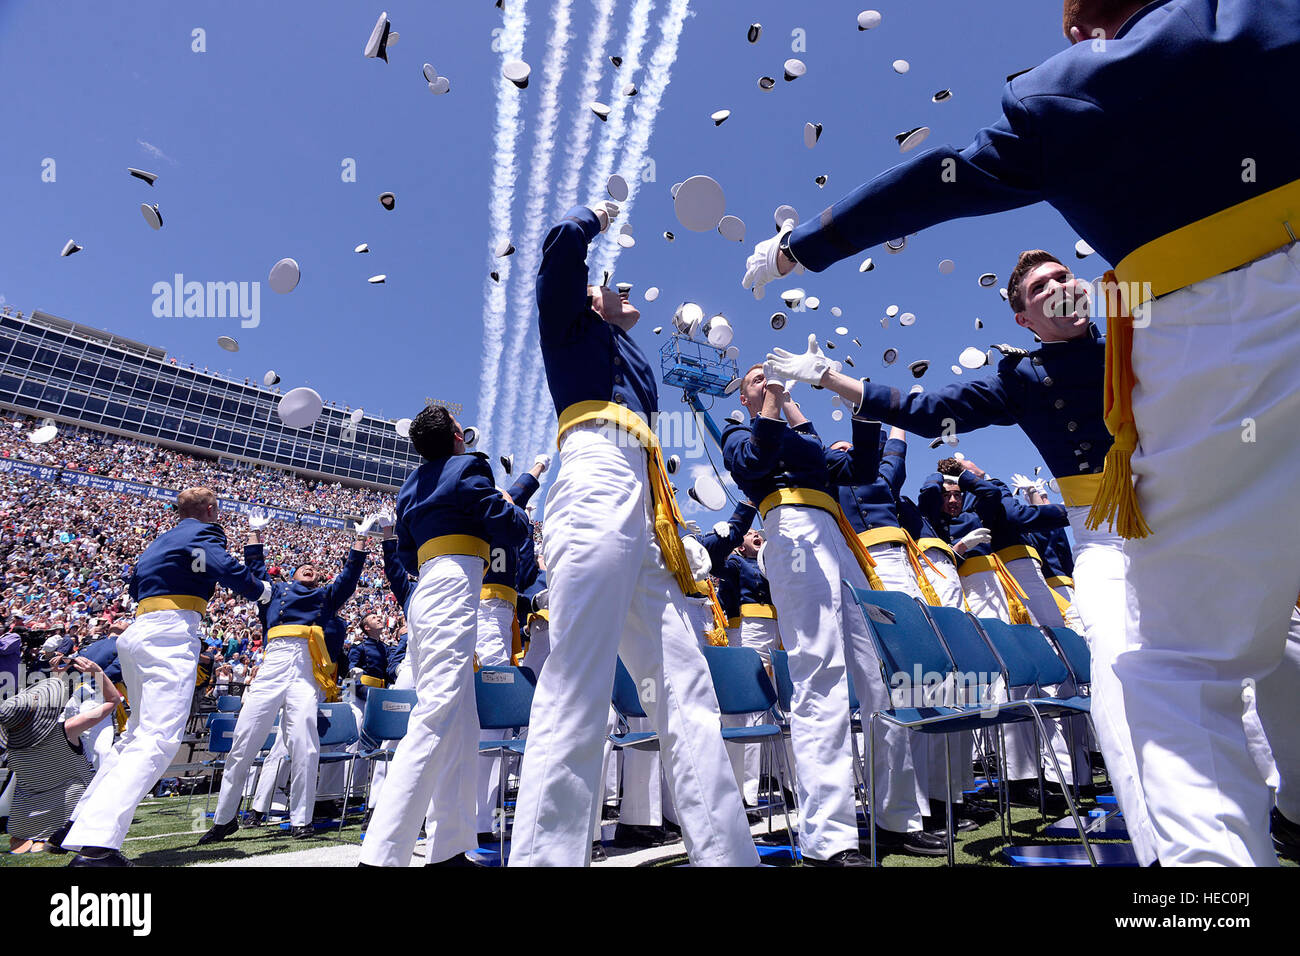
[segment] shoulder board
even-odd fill
[[[1025,349],[1007,344],[995,344],[991,347],[1002,353],[1005,358],[1021,358],[1026,356],[1030,353]]]

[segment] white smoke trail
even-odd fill
[[[589,145],[596,117],[589,107],[590,102],[598,98],[601,76],[608,67],[605,52],[614,16],[615,0],[594,0],[594,11],[582,80],[578,95],[577,112],[566,154],[564,169],[557,188],[550,218],[555,221],[577,202],[582,170],[589,153]],[[535,330],[531,330],[528,365],[521,379],[517,379],[520,396],[535,396],[534,407],[529,410],[525,404],[522,441],[531,455],[555,414],[543,373],[544,368]],[[554,442],[548,442],[543,446],[549,449]]]
[[[641,183],[642,166],[663,96],[671,80],[671,74],[685,20],[689,13],[689,0],[670,0],[669,6],[660,22],[660,39],[652,53],[645,80],[633,105],[634,118],[619,165],[628,181],[629,195],[622,207],[622,217],[630,217]],[[546,435],[545,441],[538,448],[528,447],[526,456],[530,457],[540,451],[553,449],[557,428],[554,412],[545,381],[539,384],[535,381],[524,394],[534,396],[534,419],[527,435]],[[598,250],[590,270],[591,275],[599,277],[606,271],[613,269],[622,248],[613,241]],[[537,371],[541,368],[540,354],[537,358]]]
[[[521,366],[535,311],[533,283],[540,259],[541,245],[547,226],[545,205],[550,193],[551,159],[554,152],[560,109],[559,86],[567,65],[572,0],[561,0],[554,9],[551,31],[541,75],[542,83],[521,231],[516,238],[510,298],[513,308],[504,367],[498,369],[493,387],[497,388],[504,382],[506,391],[500,412],[490,429],[497,439],[497,446],[504,454],[514,450],[514,425]]]
[[[483,340],[480,393],[478,401],[479,421],[484,423],[483,450],[488,451],[495,445],[491,423],[498,397],[498,378],[496,374],[502,354],[507,305],[506,288],[510,272],[509,259],[495,260],[495,249],[501,241],[509,238],[511,230],[511,206],[518,170],[516,160],[516,143],[522,128],[520,91],[498,71],[497,82],[497,122],[494,138],[494,160],[489,202],[489,221],[491,225],[488,252],[490,268],[498,271],[502,281],[496,283],[489,277],[484,280]],[[522,58],[527,21],[525,0],[514,0],[506,5],[500,39],[501,64]]]

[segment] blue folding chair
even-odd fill
[[[209,738],[205,749],[213,756],[209,760],[203,761],[201,765],[211,769],[209,776],[209,788],[205,798],[204,813],[207,814],[217,771],[224,768],[226,761],[225,756],[233,749],[234,732],[238,719],[232,716],[222,716],[213,714],[208,721]],[[192,791],[187,801],[187,813],[188,815]]]
[[[242,706],[242,697],[231,695],[222,695],[217,698],[217,713],[238,713]]]
[[[775,712],[785,740],[789,740],[791,736],[790,714],[792,706],[793,684],[789,669],[788,651],[782,649],[770,651],[770,660],[777,693],[777,705]],[[794,765],[791,769],[791,795],[797,795],[798,768]]]
[[[357,759],[367,761],[366,801],[368,805],[375,761],[390,762],[396,751],[392,748],[385,748],[384,744],[401,740],[407,733],[410,715],[417,701],[417,692],[413,689],[372,688],[367,695],[360,732],[362,740],[370,746],[364,751],[357,754]]]
[[[616,662],[615,680],[612,696],[612,704],[619,720],[619,728],[608,737],[616,750],[627,749],[657,751],[660,745],[658,732],[652,731],[630,731],[629,719],[647,718],[636,684],[620,658]]]
[[[508,761],[512,757],[521,762],[527,741],[518,735],[528,724],[537,678],[531,668],[507,666],[483,666],[475,674],[475,693],[480,730],[508,731],[508,736],[496,740],[480,741],[478,753],[482,757],[500,756],[496,815],[499,826],[499,864],[506,866],[506,844],[507,822],[506,791]]]
[[[271,731],[269,732],[252,763],[255,770],[252,788],[252,794],[256,792],[267,757],[275,743],[283,714],[282,710],[274,719]],[[241,803],[240,816],[243,812],[242,807],[244,797],[241,796]]]
[[[317,711],[317,726],[320,747],[339,745],[349,747],[359,741],[359,734],[355,716],[348,702],[319,703]],[[339,828],[340,836],[346,819],[351,790],[356,753],[345,750],[327,753],[320,753],[318,768],[337,763],[348,763],[345,779],[342,811],[340,815]]]
[[[703,651],[708,664],[721,714],[735,716],[757,713],[766,715],[771,721],[750,726],[722,727],[723,743],[744,746],[761,745],[760,776],[764,765],[769,769],[769,786],[767,803],[769,832],[771,827],[771,813],[775,800],[780,799],[792,855],[795,854],[794,832],[784,794],[790,779],[785,764],[784,735],[772,712],[777,702],[777,693],[757,651],[752,648],[704,646]],[[772,773],[776,776],[777,788],[770,787]]]
[[[947,837],[949,865],[954,862],[952,806],[953,802],[949,734],[1032,719],[1041,734],[1043,713],[1053,717],[1060,711],[1059,702],[1029,698],[991,705],[956,704],[957,668],[919,601],[902,592],[861,590],[846,581],[864,618],[880,660],[882,681],[891,692],[891,709],[871,713],[868,728],[869,820],[874,821],[875,782],[874,775],[875,725],[880,721],[890,722],[914,732],[944,735],[947,785]],[[935,676],[939,700],[930,700],[924,687],[913,690],[912,706],[898,706],[894,695],[900,686],[891,679],[896,675],[912,675],[918,667],[927,683]],[[1096,865],[1072,800],[1068,802],[1090,860]],[[876,830],[871,822],[871,858],[874,866],[877,859]],[[1047,752],[1055,765],[1055,754],[1048,748]]]

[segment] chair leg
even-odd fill
[[[953,806],[954,796],[952,781],[951,754],[951,735],[944,733],[946,785],[946,820],[948,865],[951,867],[955,865],[955,839]]]
[[[507,773],[508,752],[503,748],[501,753],[498,776],[497,824],[499,828],[499,864],[503,869],[506,865],[506,849],[505,851],[507,822],[505,802]]]
[[[998,779],[996,793],[998,802],[1001,834],[1003,841],[1010,845],[1011,837],[1009,821],[1010,809],[1010,801],[1007,776],[1008,768],[1006,753],[1004,728],[1001,724],[996,727],[995,748],[995,769]]]
[[[868,784],[868,803],[867,824],[870,834],[870,860],[872,867],[878,866],[876,829],[875,820],[875,804],[876,796],[874,762],[875,740],[875,726],[878,715],[873,712],[867,725],[867,762]]]
[[[1063,787],[1062,791],[1066,799],[1070,814],[1085,850],[1091,866],[1096,867],[1097,863],[1085,829],[1079,816],[1076,804],[1070,792],[1070,788]],[[1044,749],[1052,764],[1059,779],[1063,779],[1061,767],[1053,749],[1048,745]],[[1029,709],[1037,727],[1042,730],[1042,719],[1036,708],[1030,705]],[[1046,733],[1043,729],[1043,737],[1046,738]]]

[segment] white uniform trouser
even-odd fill
[[[549,622],[544,619],[535,617],[528,627],[528,648],[521,665],[530,668],[539,678],[543,666],[550,652]]]
[[[793,689],[791,724],[802,819],[800,843],[804,854],[820,860],[859,846],[852,764],[846,661],[852,673],[864,718],[891,705],[876,653],[862,613],[841,581],[846,579],[861,590],[870,587],[832,514],[815,508],[785,505],[770,510],[765,520],[768,537],[765,566],[789,661]],[[894,832],[921,830],[923,809],[906,730],[883,723],[875,734],[876,825]]]
[[[1258,681],[1255,690],[1259,721],[1267,738],[1277,773],[1276,807],[1291,822],[1300,822],[1300,716],[1296,712],[1296,685],[1286,683],[1290,677],[1300,673],[1300,611],[1293,608],[1291,616],[1283,662],[1268,676]]]
[[[942,606],[964,608],[965,595],[962,578],[958,574],[957,569],[950,556],[939,548],[931,548],[924,552],[933,567],[923,564],[922,570],[940,599]]]
[[[513,650],[513,634],[512,623],[517,612],[515,604],[499,598],[485,598],[478,602],[476,652],[481,666],[509,666]],[[476,825],[479,832],[493,832],[500,827],[496,822],[501,757],[496,756],[490,759],[477,757],[475,771]],[[480,730],[479,741],[502,740],[507,730]]]
[[[1195,284],[1150,303],[1150,323],[1133,334],[1133,408],[1140,444],[1131,461],[1139,502],[1153,534],[1129,541],[1127,645],[1116,664],[1162,864],[1275,865],[1276,858],[1269,834],[1270,795],[1251,758],[1243,722],[1243,683],[1249,679],[1287,689],[1273,705],[1288,713],[1291,734],[1300,721],[1300,675],[1285,652],[1289,618],[1300,587],[1300,502],[1293,487],[1300,468],[1300,444],[1295,439],[1300,410],[1300,244],[1241,268]]]
[[[1123,696],[1113,665],[1124,648],[1126,607],[1125,577],[1127,569],[1124,539],[1104,528],[1090,531],[1085,524],[1090,508],[1086,506],[1070,506],[1068,510],[1074,541],[1074,605],[1080,615],[1091,654],[1091,714],[1101,754],[1136,855],[1144,866],[1156,860],[1155,837],[1137,773],[1137,760],[1128,729]]]
[[[960,802],[963,785],[970,773],[973,736],[969,731],[951,736],[946,752],[943,737],[910,734],[909,741],[917,771],[918,784],[927,799],[947,802],[947,777],[945,770],[945,752],[948,753],[955,802]],[[872,545],[868,550],[877,563],[876,571],[887,590],[904,592],[923,603],[927,603],[916,577],[916,572],[909,560],[906,546],[894,543]]]
[[[285,637],[268,640],[265,658],[256,680],[248,686],[238,717],[213,820],[215,825],[223,825],[234,819],[253,763],[273,727],[276,716],[283,710],[282,731],[286,735],[291,765],[289,796],[291,826],[305,826],[311,823],[316,794],[320,748],[317,724],[317,685],[313,677],[310,643],[306,638]]]
[[[780,646],[780,640],[777,621],[769,618],[744,617],[739,628],[728,630],[729,646],[749,647],[757,651],[765,666],[770,669],[770,654]],[[761,748],[754,745],[741,746],[735,745],[728,748],[734,773],[741,788],[746,806],[757,805],[760,780]],[[735,726],[754,726],[767,720],[765,715],[756,713],[735,718],[724,718],[724,727],[727,720],[736,720]],[[770,772],[774,780],[776,776],[774,767]],[[793,758],[791,754],[789,766],[793,769]]]
[[[622,796],[619,806],[619,820],[620,824],[647,826],[662,826],[665,818],[676,822],[671,795],[667,788],[658,751],[630,749],[623,751]],[[628,718],[630,732],[653,731],[653,725],[648,718]]]
[[[161,610],[138,616],[118,639],[119,660],[132,709],[127,728],[81,798],[74,816],[76,821],[64,842],[67,847],[93,846],[120,849],[138,805],[168,767],[181,744],[194,693],[200,638],[198,612],[181,610]]]
[[[1072,787],[1077,765],[1081,784],[1091,782],[1091,773],[1088,749],[1087,719],[1083,717],[1044,720],[1049,737],[1048,743],[1052,748],[1065,776],[1065,785]],[[1026,594],[1025,604],[1037,625],[1049,627],[1067,626],[1053,592],[1046,582],[1040,564],[1029,556],[1007,562],[1007,568]],[[1069,697],[1078,694],[1073,679],[1068,678],[1059,685],[1046,686],[1039,688],[1046,696]],[[1044,761],[1044,770],[1047,779],[1057,782],[1055,770],[1049,761]],[[1017,732],[1029,731],[1029,724],[1015,727]],[[1074,762],[1071,761],[1070,738],[1074,741]],[[1027,737],[1032,743],[1032,731]]]
[[[511,865],[586,866],[598,818],[603,739],[618,656],[643,692],[644,709],[660,735],[662,760],[690,859],[694,865],[757,865],[758,859],[721,736],[720,716],[710,674],[690,622],[688,602],[665,565],[654,537],[645,451],[616,426],[603,424],[577,427],[563,436],[560,473],[548,496],[544,547],[550,585],[551,651],[535,693],[517,807]]]
[[[362,847],[361,861],[370,865],[409,866],[422,819],[426,830],[427,862],[439,862],[476,848],[474,777],[479,737],[473,666],[483,562],[476,556],[444,555],[427,560],[420,568],[418,584],[410,602],[408,656],[412,664],[418,700],[410,715],[407,734],[399,743]]]
[[[390,760],[375,760],[373,769],[368,800],[368,806],[373,809],[378,804],[381,790],[388,772]],[[414,675],[411,657],[409,653],[409,637],[408,640],[408,653],[399,666],[391,689],[410,689],[414,687]],[[384,750],[395,750],[398,741],[385,741],[380,748]]]
[[[114,712],[111,712],[81,734],[80,739],[83,747],[83,751],[97,772],[113,749],[115,730]],[[94,699],[92,686],[84,685],[84,699],[79,695],[74,694],[65,707],[64,716],[65,720],[99,706],[101,701]]]
[[[284,728],[282,727],[277,730],[273,745],[266,755],[253,797],[250,805],[252,810],[265,814],[271,809],[275,794],[280,788],[290,788],[290,764],[286,759],[290,754],[285,742]]]

